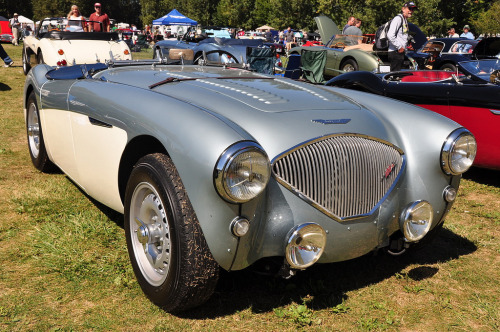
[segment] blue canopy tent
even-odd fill
[[[195,21],[183,15],[175,9],[174,8],[171,12],[160,18],[153,21],[153,25],[189,25],[193,26],[197,25],[197,21]]]

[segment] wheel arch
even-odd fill
[[[359,63],[354,56],[350,55],[348,55],[342,58],[340,63],[339,68],[342,67],[342,66],[346,61],[351,60],[355,61],[358,65],[359,67]]]
[[[134,166],[140,158],[153,153],[162,153],[169,155],[163,144],[159,140],[151,136],[145,135],[133,138],[126,146],[120,160],[118,176],[118,184],[121,201],[124,203],[127,183]]]

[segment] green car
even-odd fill
[[[342,34],[340,30],[334,22],[327,16],[322,15],[315,18],[324,45],[320,46],[301,46],[292,48],[289,52],[289,55],[294,54],[302,54],[304,50],[319,51],[326,50],[326,61],[323,74],[327,78],[336,76],[346,72],[357,71],[367,71],[388,72],[390,68],[387,58],[387,52],[373,52],[373,44],[360,44],[352,46],[348,46],[348,37]],[[416,69],[417,65],[411,58],[406,58],[403,67],[411,69]]]

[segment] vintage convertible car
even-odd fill
[[[73,25],[64,18],[47,18],[41,21],[34,34],[24,37],[24,42],[22,58],[23,64],[23,70],[26,75],[34,65],[41,63],[45,63],[51,66],[70,66],[76,64],[87,64],[99,62],[104,62],[111,59],[116,60],[130,60],[131,56],[130,49],[124,41],[119,40],[118,34],[114,32],[87,32],[83,31],[84,27],[76,30]],[[97,22],[86,21],[86,23],[101,23]]]
[[[218,61],[219,54],[224,53],[223,61],[227,63],[246,63],[247,47],[269,47],[274,49],[278,55],[277,60],[279,63],[279,55],[283,50],[282,45],[276,45],[272,43],[266,43],[261,39],[238,39],[230,38],[208,37],[203,34],[199,35],[195,33],[195,29],[190,27],[184,35],[177,40],[165,40],[157,42],[154,47],[154,57],[157,58],[159,54],[165,57],[170,49],[192,49],[195,57],[195,63],[202,59],[203,52],[210,53],[208,57],[210,61]]]
[[[315,18],[322,40],[325,45],[315,46],[305,46],[295,47],[289,50],[289,54],[294,54],[301,55],[303,50],[326,51],[326,63],[324,67],[324,76],[327,78],[336,76],[345,72],[356,71],[369,71],[388,72],[390,67],[387,57],[387,52],[379,51],[373,51],[373,44],[361,44],[354,46],[347,46],[346,42],[349,37],[343,36],[335,23],[327,16],[321,15]],[[411,25],[415,32],[416,37],[413,47],[417,49],[423,44],[425,37],[421,31],[415,26]],[[418,65],[412,58],[405,57],[404,68],[416,69]]]
[[[279,274],[287,277],[314,264],[348,260],[382,248],[397,254],[426,239],[441,226],[456,197],[461,175],[472,164],[475,153],[475,139],[469,131],[449,119],[405,103],[361,92],[311,84],[224,66],[187,65],[195,58],[189,50],[170,50],[169,61],[182,61],[181,65],[149,60],[55,68],[39,64],[28,73],[24,91],[24,103],[29,151],[34,166],[43,172],[58,167],[90,196],[107,206],[124,214],[124,226],[129,255],[139,284],[151,300],[168,311],[186,310],[205,302],[214,291],[220,268],[233,272],[264,261],[279,262]]]
[[[490,37],[484,38],[480,41],[461,38],[438,38],[429,40],[421,49],[416,52],[412,52],[409,54],[419,65],[419,69],[425,69],[457,71],[458,63],[464,61],[486,59],[496,59],[500,58],[500,37]]]
[[[459,63],[460,76],[449,71],[407,71],[378,75],[366,72],[347,73],[336,77],[329,81],[326,85],[355,89],[393,98],[415,104],[441,114],[459,123],[470,130],[476,136],[478,147],[477,154],[474,165],[480,167],[500,170],[500,82],[498,75],[500,68],[500,59],[495,60],[480,60],[463,62]]]

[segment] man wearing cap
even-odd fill
[[[18,14],[16,13],[14,13],[14,17],[9,20],[9,24],[11,28],[13,36],[12,44],[16,46],[18,46],[18,40],[19,40],[21,24],[18,19]]]
[[[409,29],[407,19],[411,17],[414,11],[417,7],[414,2],[406,2],[403,6],[400,14],[393,18],[391,21],[387,35],[389,43],[388,50],[388,57],[390,64],[390,71],[397,71],[401,70],[404,61],[405,51],[408,43]]]
[[[459,36],[462,37],[474,40],[475,39],[474,35],[470,32],[470,28],[469,25],[465,25],[463,29],[463,33]]]
[[[90,31],[99,32],[109,32],[110,30],[110,21],[108,15],[104,13],[102,13],[101,9],[101,5],[100,3],[96,3],[95,2],[94,7],[96,11],[90,15],[89,19],[90,23]],[[101,22],[101,24],[100,24],[96,22]],[[101,25],[102,23],[102,27],[101,29]]]

